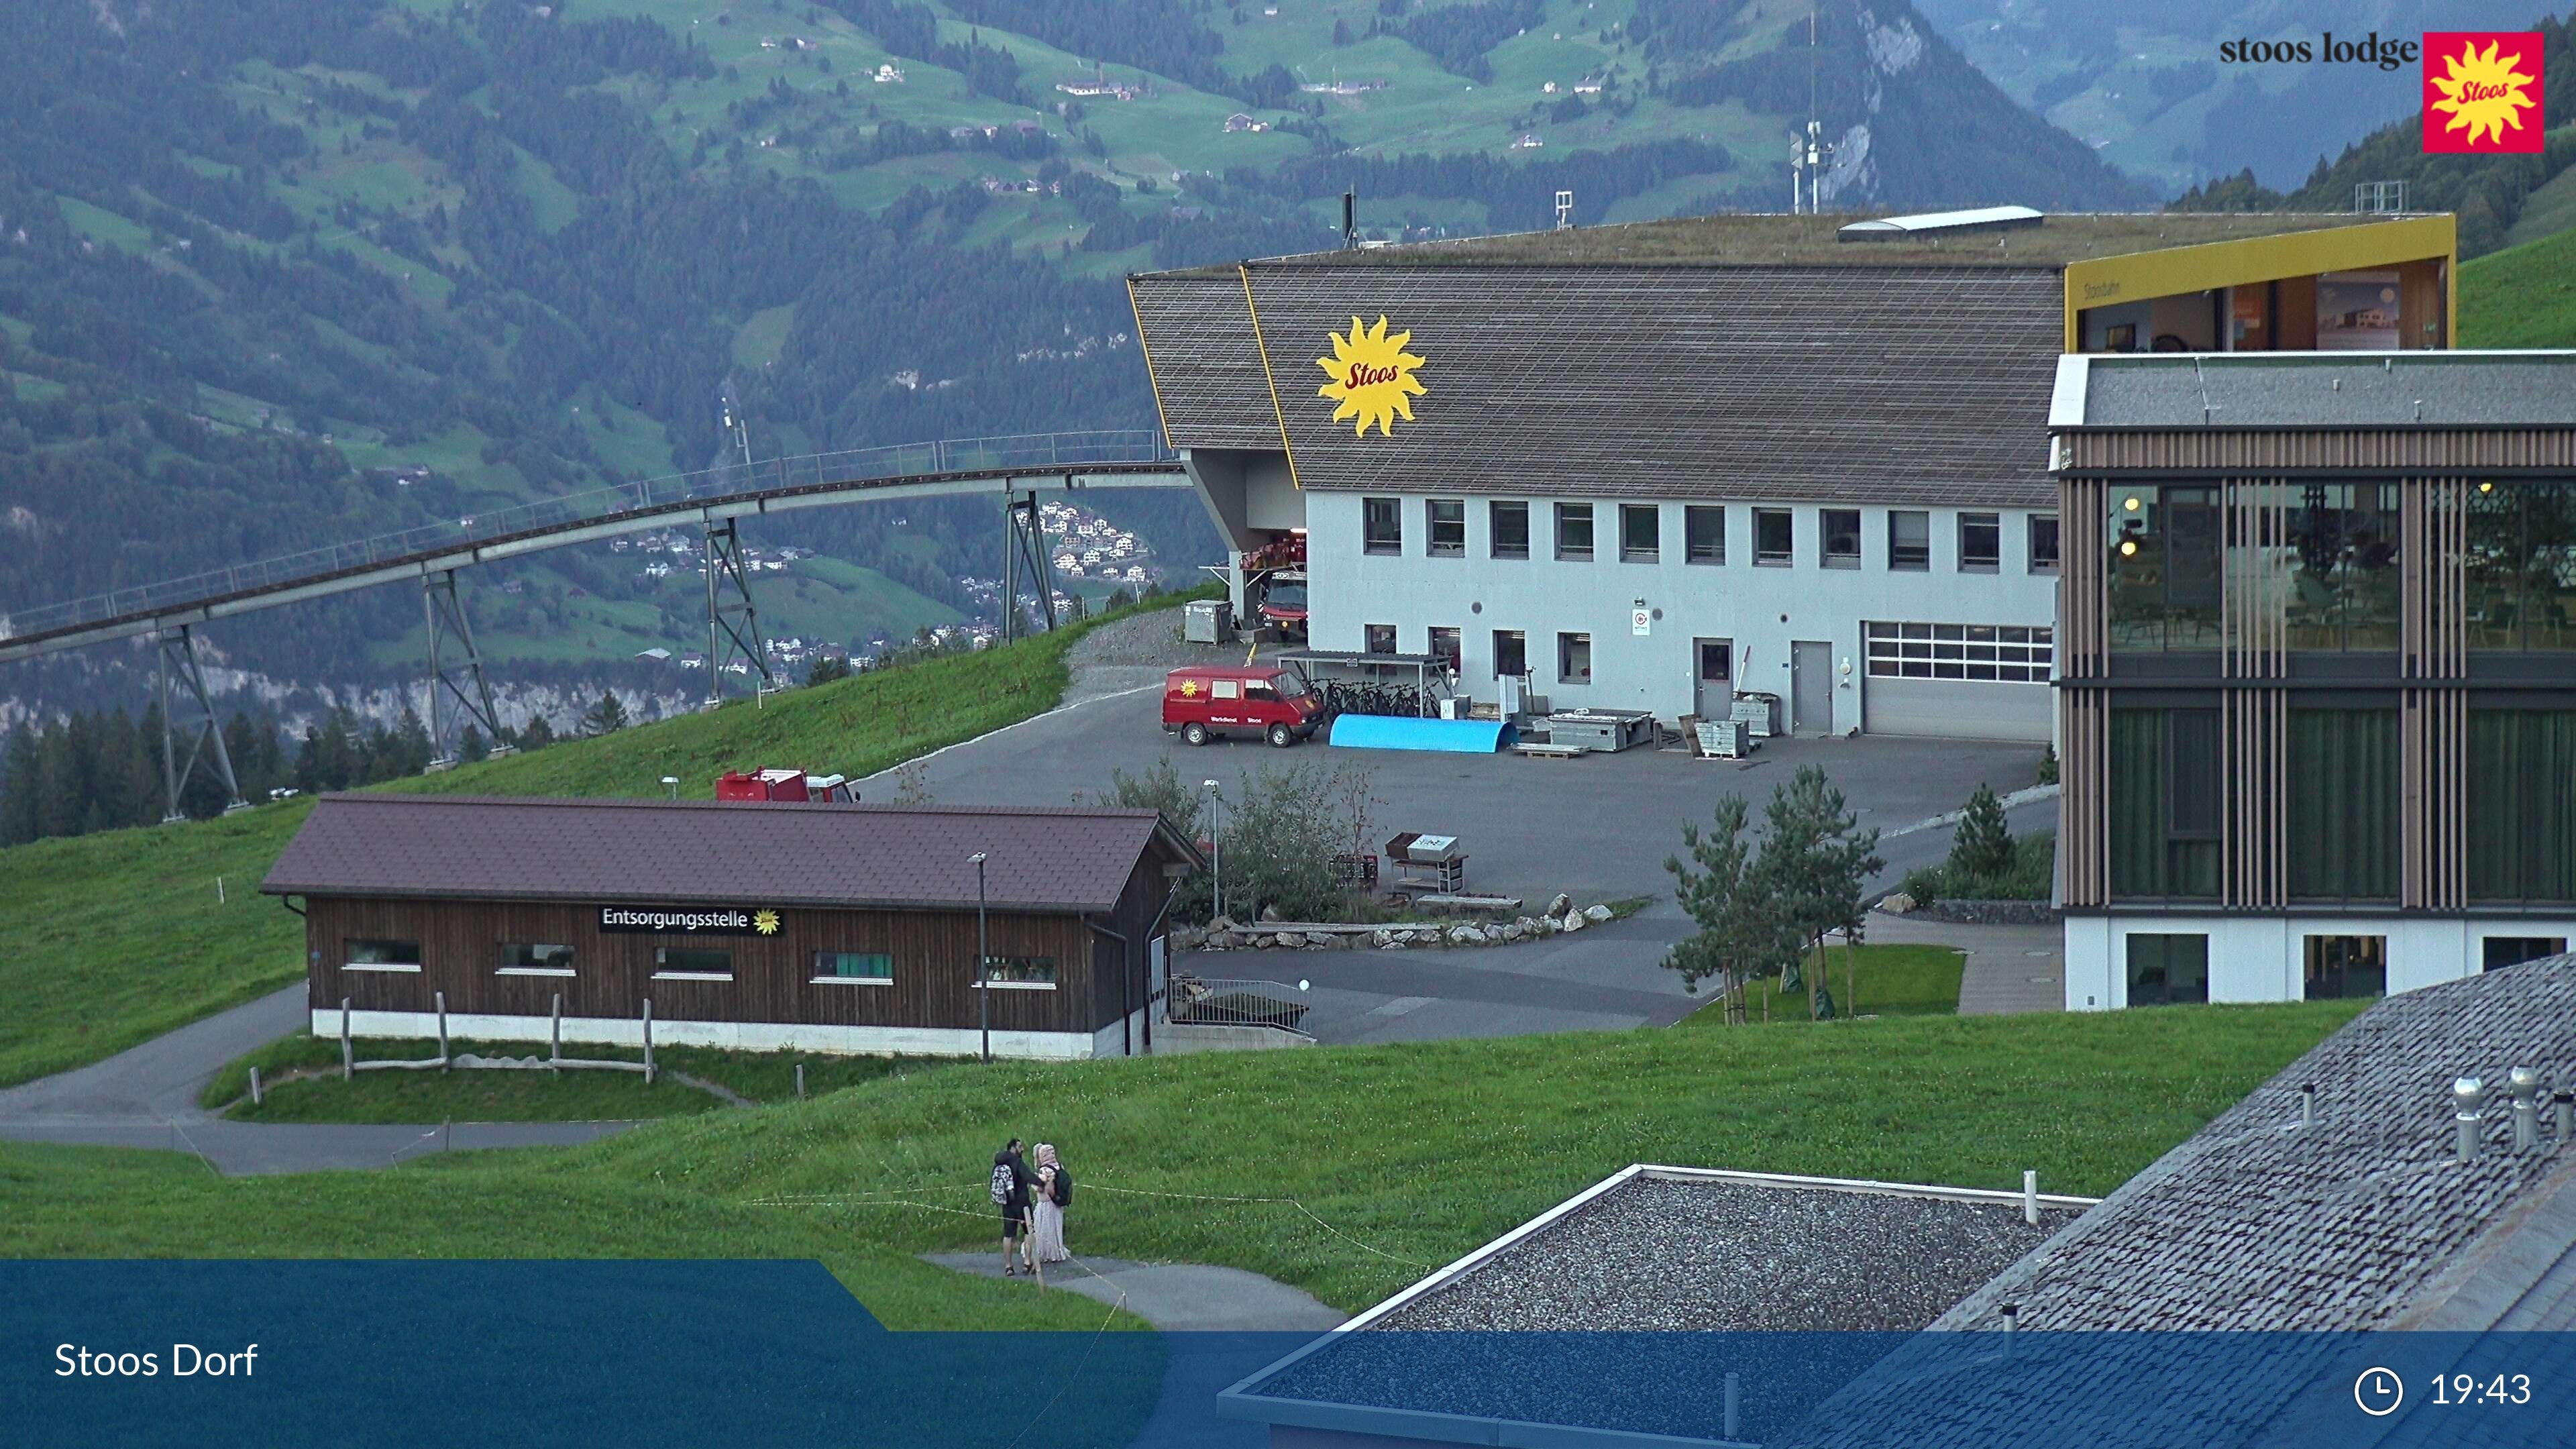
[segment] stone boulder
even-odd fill
[[[1393,933],[1382,926],[1371,933],[1371,940],[1374,945],[1380,948],[1385,948],[1391,944],[1394,938]]]
[[[1409,948],[1409,940],[1406,936],[1398,935],[1392,935],[1384,941],[1381,948],[1388,950],[1404,950]]]
[[[1206,929],[1210,935],[1221,935],[1236,930],[1236,923],[1228,914],[1215,916]]]
[[[1581,913],[1585,918],[1596,924],[1606,922],[1612,919],[1614,914],[1607,905],[1597,903],[1583,909]]]
[[[1477,926],[1470,924],[1453,927],[1449,933],[1449,939],[1453,944],[1468,945],[1484,945],[1488,940],[1486,933]]]
[[[1901,891],[1890,895],[1879,902],[1877,909],[1890,914],[1902,915],[1917,909],[1919,903],[1909,894]]]
[[[1316,931],[1304,933],[1303,940],[1306,945],[1319,948],[1329,947],[1335,944],[1336,936],[1332,933]]]
[[[1569,910],[1562,918],[1560,929],[1564,932],[1572,932],[1584,929],[1588,923],[1582,912]]]
[[[1552,917],[1563,917],[1571,908],[1571,899],[1566,893],[1558,893],[1550,900],[1545,914]]]
[[[1259,920],[1266,922],[1276,922],[1283,919],[1275,906],[1266,906],[1261,910]]]

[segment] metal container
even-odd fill
[[[1233,622],[1230,602],[1223,600],[1199,600],[1185,604],[1184,639],[1188,642],[1215,644],[1230,642],[1233,636]]]
[[[1737,719],[1700,721],[1695,727],[1700,748],[1704,755],[1719,758],[1742,758],[1751,747],[1747,722]]]
[[[1780,734],[1780,699],[1776,694],[1757,692],[1739,692],[1733,696],[1733,718],[1746,724],[1751,735],[1757,738],[1771,737]]]

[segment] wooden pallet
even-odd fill
[[[1581,746],[1534,743],[1520,743],[1513,746],[1515,752],[1527,757],[1549,759],[1573,759],[1580,758],[1592,752],[1588,748]]]

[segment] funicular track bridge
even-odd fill
[[[764,687],[773,684],[737,527],[742,518],[857,503],[982,496],[1002,502],[1006,547],[1002,613],[1006,636],[1022,625],[1021,595],[1033,595],[1036,615],[1053,628],[1053,576],[1037,495],[1095,487],[1192,487],[1181,460],[1154,430],[1116,430],[947,440],[747,462],[565,495],[59,603],[0,613],[0,664],[131,637],[155,639],[168,819],[178,819],[181,791],[196,768],[209,768],[224,788],[229,809],[244,808],[195,647],[196,629],[218,619],[389,584],[416,583],[422,590],[427,629],[428,724],[439,766],[453,762],[454,739],[470,721],[497,738],[497,718],[456,579],[463,569],[628,534],[691,525],[702,531],[708,629],[707,701],[718,703],[729,663]]]

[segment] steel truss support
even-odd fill
[[[184,624],[158,632],[157,700],[161,719],[166,809],[164,824],[185,819],[181,804],[183,790],[211,744],[209,767],[224,789],[226,814],[246,808],[194,646],[191,626]],[[193,713],[185,727],[190,735],[184,763],[180,760],[178,738],[182,725],[174,708],[173,675]]]
[[[735,520],[728,519],[719,525],[711,521],[706,526],[704,558],[709,629],[707,707],[713,708],[722,701],[722,674],[727,661],[727,646],[758,675],[757,691],[775,688],[777,683],[767,663],[765,643],[742,561]]]
[[[423,575],[423,592],[427,629],[427,660],[428,726],[432,749],[431,770],[445,769],[457,762],[457,751],[449,735],[478,724],[492,753],[506,753],[484,670],[457,587],[455,570],[449,569]],[[443,655],[442,640],[450,641],[450,647]]]
[[[1019,604],[1023,587],[1034,596],[1037,610],[1050,631],[1057,625],[1051,558],[1036,492],[1005,494],[1005,530],[1004,577],[1001,598],[1003,641],[1016,637],[1025,619]]]

